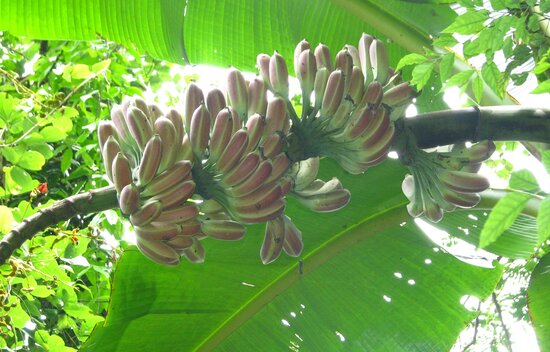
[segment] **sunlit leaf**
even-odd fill
[[[550,295],[547,293],[550,292],[550,252],[542,258],[534,270],[532,274],[527,292],[529,312],[537,337],[541,351],[547,351],[550,347]]]
[[[480,31],[484,28],[484,22],[489,18],[488,16],[489,12],[485,10],[474,10],[468,9],[467,12],[457,17],[453,23],[442,31],[444,33],[451,33],[470,34],[474,34]]]
[[[480,237],[479,246],[483,248],[494,242],[501,236],[504,231],[510,227],[523,209],[524,206],[531,197],[529,194],[519,193],[509,193],[499,200],[493,209],[490,213],[488,218],[483,227]]]
[[[30,170],[35,170],[33,171],[41,170],[42,166],[45,164],[45,160],[44,156],[40,153],[35,151],[27,151],[22,155],[17,164],[19,166],[25,169]]]
[[[541,245],[546,240],[550,238],[550,195],[541,202],[538,212],[537,221],[537,230],[539,242]]]
[[[510,187],[517,190],[531,191],[535,191],[539,189],[539,186],[537,180],[531,172],[527,169],[523,169],[518,171],[512,172],[511,177],[509,183]]]
[[[434,66],[434,63],[428,62],[430,63],[423,63],[415,66],[412,72],[412,78],[411,83],[416,85],[417,90],[421,90],[426,84],[429,80],[432,74]]]
[[[11,209],[6,206],[2,205],[0,205],[0,234],[4,234],[8,233],[11,229],[12,228],[12,224],[15,220],[13,215]]]

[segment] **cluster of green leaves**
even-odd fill
[[[490,213],[480,235],[480,239],[479,246],[483,249],[495,241],[514,223],[529,201],[534,198],[538,199],[540,203],[536,220],[538,239],[538,245],[543,246],[550,237],[550,195],[543,192],[534,175],[526,169],[517,171],[511,173],[509,182],[509,186],[513,191],[501,198],[497,203]],[[547,171],[550,175],[550,150],[542,152],[542,162]]]
[[[463,91],[470,90],[477,103],[481,103],[485,84],[501,99],[505,96],[506,89],[511,80],[517,87],[525,83],[529,73],[535,74],[539,81],[539,86],[531,93],[541,93],[550,92],[550,82],[548,74],[550,66],[550,37],[548,36],[550,1],[544,0],[538,1],[492,0],[488,3],[480,0],[463,0],[458,2],[463,12],[433,41],[434,49],[427,49],[424,55],[413,53],[405,56],[400,60],[397,69],[409,66],[413,67],[410,73],[412,83],[420,90],[436,77],[441,83],[440,92],[452,86],[458,86]],[[468,68],[457,72],[452,69],[456,61],[462,60],[462,56],[468,62],[472,62]],[[462,49],[460,53],[454,51],[459,43]],[[535,64],[529,64],[533,59]],[[456,34],[464,36],[459,38]]]
[[[103,176],[101,156],[97,147],[96,127],[99,120],[108,116],[112,103],[121,101],[123,96],[141,94],[150,87],[156,88],[168,77],[170,67],[115,44],[103,41],[89,42],[43,42],[23,40],[2,32],[0,42],[0,237],[20,222],[59,199],[108,184]],[[23,347],[39,351],[65,351],[77,348],[86,340],[96,323],[103,320],[107,310],[111,286],[110,281],[114,261],[121,254],[116,241],[110,241],[107,233],[121,235],[124,230],[117,214],[112,211],[92,216],[78,217],[48,230],[36,236],[19,250],[10,262],[0,267],[0,348],[18,349]]]

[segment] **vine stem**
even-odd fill
[[[397,133],[394,146],[397,150],[406,148],[402,141],[412,134],[420,148],[427,148],[469,141],[474,142],[487,139],[496,141],[515,140],[523,140],[535,142],[550,142],[550,109],[534,109],[509,106],[505,107],[488,107],[451,110],[422,114],[412,118],[404,118],[397,122]],[[59,201],[24,220],[0,240],[0,265],[6,262],[13,252],[25,242],[39,232],[62,221],[66,221],[76,215],[90,214],[118,207],[116,192],[113,187],[107,187],[68,197]],[[294,159],[289,155],[292,160],[299,161],[305,158]],[[298,144],[304,141],[293,139]]]
[[[511,352],[513,351],[511,341],[510,334],[504,322],[502,315],[502,310],[499,303],[495,292],[492,292],[491,297],[492,301],[495,306],[499,319],[501,323],[502,327],[505,337],[505,345],[508,351]]]
[[[18,226],[13,229],[0,240],[0,265],[5,263],[14,251],[18,248],[27,240],[31,238],[37,233],[62,221],[68,220],[74,216],[94,213],[118,207],[116,192],[112,186],[102,188],[75,195],[56,202],[49,207],[40,210],[31,216],[23,220]]]

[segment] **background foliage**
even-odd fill
[[[487,331],[488,341],[467,340],[461,348],[509,348],[511,338],[502,320],[501,305],[507,306],[517,320],[528,320],[526,291],[529,278],[529,307],[541,348],[548,349],[548,298],[547,255],[537,264],[549,247],[535,248],[548,238],[550,211],[548,198],[528,172],[514,170],[504,159],[491,161],[514,191],[501,201],[497,212],[474,211],[449,214],[439,226],[455,237],[437,245],[428,240],[402,209],[406,202],[399,189],[404,169],[390,161],[360,177],[337,174],[353,192],[353,202],[343,213],[321,216],[304,212],[299,206],[290,203],[288,212],[305,232],[306,250],[300,261],[286,258],[264,268],[257,257],[262,229],[251,226],[246,240],[238,243],[207,242],[207,264],[164,269],[149,262],[125,241],[129,228],[117,211],[77,218],[45,231],[24,246],[1,271],[0,345],[15,349],[58,351],[79,348],[85,341],[84,350],[127,350],[139,346],[160,350],[207,348],[217,346],[222,350],[245,350],[255,343],[249,336],[260,336],[263,345],[279,349],[368,349],[382,346],[392,350],[448,350],[469,320],[474,331]],[[8,232],[11,226],[58,199],[106,185],[95,134],[96,125],[124,95],[142,95],[168,81],[177,82],[162,100],[177,104],[179,91],[191,77],[173,75],[172,65],[144,54],[178,63],[187,61],[254,70],[255,54],[277,50],[290,59],[295,43],[305,37],[312,43],[325,42],[335,51],[347,42],[355,43],[363,31],[391,40],[389,48],[392,63],[424,91],[415,104],[419,112],[446,108],[441,92],[454,85],[470,93],[469,105],[503,98],[509,81],[521,86],[532,71],[540,83],[534,92],[548,92],[548,35],[544,26],[548,1],[491,1],[488,9],[479,1],[460,1],[462,17],[438,0],[425,2],[379,1],[247,1],[223,2],[177,1],[75,1],[72,7],[57,7],[54,0],[38,8],[33,1],[0,1],[4,16],[0,23],[2,50],[0,62],[0,234]],[[452,252],[447,245],[457,241],[458,237],[498,255],[495,269],[485,269],[460,261],[471,259]],[[538,217],[520,215],[521,206],[506,206],[506,198],[524,204],[529,199],[541,200]],[[460,302],[462,297],[490,298],[487,305],[466,309]],[[97,34],[126,46],[100,40],[91,42],[55,41],[61,39],[97,39]],[[511,293],[502,287],[516,279],[523,289]],[[462,57],[468,59],[483,55],[481,65],[471,60],[464,69]],[[47,40],[42,42],[16,38],[12,34]],[[333,176],[335,167],[326,163],[323,168]],[[548,170],[548,152],[540,153]],[[501,152],[517,145],[502,143]],[[451,47],[461,40],[463,51]],[[497,230],[482,224],[499,224]]]

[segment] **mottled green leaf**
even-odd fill
[[[455,57],[454,53],[446,53],[442,58],[440,62],[439,71],[441,83],[444,84],[449,77],[451,76],[453,68]]]
[[[531,94],[537,94],[550,93],[550,79],[549,79],[539,83],[539,84],[535,89],[531,91]]]
[[[434,63],[430,62],[419,64],[415,66],[412,72],[412,76],[411,83],[415,85],[417,90],[421,90],[426,84],[429,80],[432,74],[434,66]]]
[[[486,10],[476,10],[468,9],[465,13],[457,17],[453,23],[441,32],[446,33],[474,34],[480,31],[485,27],[484,23],[489,17],[489,12]]]
[[[50,296],[54,294],[55,292],[51,289],[44,285],[39,285],[32,288],[32,290],[30,292],[33,296],[41,298],[45,298]]]
[[[489,245],[498,239],[506,229],[510,227],[521,212],[524,206],[531,197],[529,194],[519,193],[509,193],[499,200],[490,213],[488,218],[483,227],[480,237],[479,246],[483,248]]]
[[[22,155],[17,164],[19,166],[25,169],[30,170],[36,171],[41,170],[42,166],[45,164],[45,160],[44,156],[40,153],[36,151],[27,151]]]
[[[66,149],[65,150],[62,155],[60,164],[60,168],[62,172],[64,172],[68,170],[70,166],[73,159],[73,152],[71,148],[70,147]]]
[[[62,130],[53,126],[45,126],[40,132],[40,134],[44,137],[45,141],[50,142],[55,142],[63,140],[67,137],[66,133]]]
[[[483,81],[479,74],[476,74],[475,77],[472,82],[472,88],[474,95],[475,98],[478,103],[482,101],[481,100],[483,95],[483,90],[484,84],[483,86]]]
[[[408,54],[401,58],[398,64],[395,69],[397,71],[401,69],[406,66],[412,65],[416,65],[422,63],[423,63],[428,60],[425,56],[415,53],[410,53],[412,54]]]
[[[542,258],[533,271],[530,280],[527,292],[528,300],[529,316],[531,317],[533,326],[535,330],[541,351],[546,351],[550,350],[550,295],[548,294],[550,291],[550,252]]]
[[[502,84],[502,74],[494,62],[490,61],[492,62],[487,62],[483,65],[481,73],[484,80],[487,84],[493,91],[496,94],[502,99],[502,93],[503,89]]]
[[[473,70],[465,70],[467,71],[462,71],[454,75],[446,82],[445,87],[446,88],[450,87],[451,86],[459,86],[459,87],[463,86],[467,83],[474,72]]]
[[[516,171],[512,173],[509,183],[510,187],[514,189],[528,191],[535,191],[539,189],[539,186],[537,181],[533,174],[527,169]]]

